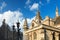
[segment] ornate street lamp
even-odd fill
[[[20,28],[19,30],[20,24],[18,20],[17,24],[18,36],[18,40],[19,40],[20,32],[19,33]]]
[[[13,27],[13,38],[12,39],[14,40],[14,37],[15,25],[11,26]]]

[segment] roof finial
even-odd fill
[[[35,20],[36,19],[41,19],[40,12],[38,9],[36,16]]]
[[[58,7],[56,5],[56,17],[58,17],[59,16],[58,11]]]
[[[24,26],[27,26],[27,19],[25,17]]]

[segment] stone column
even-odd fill
[[[59,40],[59,33],[55,32],[55,40]]]
[[[29,35],[28,34],[24,34],[23,36],[23,40],[29,40]]]
[[[33,34],[29,33],[29,40],[32,40],[32,35]]]
[[[46,29],[44,27],[44,40],[46,40]]]
[[[53,32],[52,37],[53,37],[52,40],[55,40],[55,32]]]
[[[59,34],[59,40],[60,40],[60,32]]]
[[[49,36],[49,40],[52,40],[53,38],[53,34],[52,36],[53,32],[51,31]]]
[[[33,37],[33,31],[32,34],[32,40],[33,40],[34,35]]]

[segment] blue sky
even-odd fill
[[[46,16],[48,16],[52,18],[56,17],[55,16],[56,11],[56,7],[57,5],[59,12],[59,16],[60,14],[60,0],[0,0],[0,23],[1,25],[1,21],[4,19],[6,19],[7,23],[9,23],[9,25],[16,24],[16,22],[19,18],[19,20],[22,26],[24,19],[25,18],[27,18],[28,23],[32,23],[31,22],[34,18],[36,15],[37,10],[41,11],[40,12],[40,14],[43,20]]]
[[[0,7],[2,5],[2,2],[5,2],[6,3],[6,7],[2,9],[2,12],[8,11],[8,10],[15,11],[15,10],[20,10],[23,13],[24,17],[26,17],[26,18],[31,18],[36,15],[37,10],[36,9],[30,10],[31,7],[29,8],[29,6],[32,6],[34,3],[37,3],[39,6],[38,6],[38,9],[41,12],[41,15],[43,19],[46,15],[50,15],[50,17],[52,17],[53,18],[55,16],[55,9],[57,5],[60,11],[60,3],[59,2],[60,2],[60,0],[0,0]],[[53,16],[51,16],[52,14]],[[29,2],[28,1],[29,1]],[[27,3],[28,2],[28,3]],[[59,12],[60,13],[60,12]],[[28,15],[28,16],[27,16]]]

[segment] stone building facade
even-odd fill
[[[35,19],[33,19],[29,28],[28,29],[27,19],[25,19],[24,24],[23,26],[24,30],[23,34],[24,40],[60,40],[60,17],[58,13],[58,7],[56,7],[56,15],[54,19],[53,17],[53,19],[47,16],[46,17],[43,21],[41,15],[40,17],[40,12],[38,11],[36,16]],[[52,16],[53,16],[53,15],[52,14]]]

